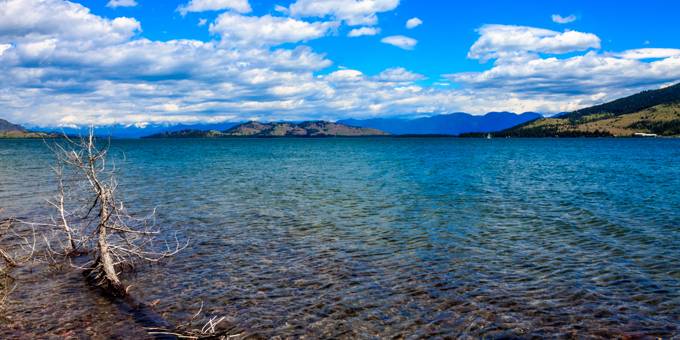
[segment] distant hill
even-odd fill
[[[504,130],[517,125],[543,117],[541,114],[532,112],[517,114],[509,112],[491,112],[481,116],[476,116],[460,112],[456,113],[415,119],[399,119],[381,118],[362,120],[351,119],[337,121],[347,125],[379,129],[397,135],[458,135],[473,132],[487,133]]]
[[[3,119],[0,119],[0,138],[52,138],[56,137],[56,135],[39,132],[35,132],[29,131],[23,127],[19,125],[11,123]]]
[[[640,133],[664,136],[680,136],[680,84],[657,90],[646,91],[610,102],[561,115],[556,118],[545,118],[526,123],[494,134],[499,137],[589,137],[612,136],[633,136]]]
[[[583,109],[567,114],[561,117],[576,120],[582,117],[597,114],[606,114],[616,116],[639,112],[645,109],[653,107],[658,105],[672,103],[680,101],[680,82],[679,84],[656,90],[648,90],[603,104]]]
[[[3,119],[0,119],[0,132],[8,132],[15,131],[26,132],[26,129],[19,125],[11,123]]]
[[[208,130],[209,131],[190,129],[180,131],[157,133],[144,138],[216,138],[239,137],[258,137],[262,138],[271,137],[349,137],[372,136],[385,136],[390,134],[376,129],[350,126],[344,124],[320,121],[310,121],[301,123],[281,122],[270,123],[250,122],[237,125],[224,131]]]
[[[187,130],[174,131],[170,131],[162,132],[142,137],[143,138],[149,138],[153,139],[164,138],[214,138],[225,137],[225,133],[220,131],[214,130],[207,130],[185,129]]]

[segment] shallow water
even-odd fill
[[[519,337],[592,336],[597,337],[680,336],[680,139],[571,139],[509,140],[368,138],[364,139],[302,139],[154,140],[113,141],[113,152],[125,152],[120,181],[128,205],[143,212],[158,207],[158,220],[166,231],[190,238],[190,246],[165,266],[143,268],[128,280],[142,301],[160,301],[154,310],[173,323],[188,319],[203,301],[209,313],[227,316],[230,323],[261,336],[359,337],[364,338],[455,336]],[[44,200],[55,188],[48,167],[53,160],[41,141],[1,141],[0,146],[0,204],[4,214],[27,217],[45,215]],[[27,294],[40,289],[43,281],[25,270],[16,275],[33,283],[19,287],[10,310],[23,312],[24,329],[41,328],[44,335],[60,334],[63,322],[52,319],[56,307]],[[95,304],[75,303],[63,315],[71,325],[87,327],[91,333],[75,330],[76,334],[106,334],[111,325],[128,322],[131,317],[101,299]],[[93,293],[70,275],[53,275],[50,284],[84,301]],[[4,326],[4,335],[27,334]],[[108,321],[83,318],[96,312]]]

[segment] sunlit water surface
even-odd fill
[[[203,300],[205,312],[227,316],[228,322],[256,336],[358,337],[362,338],[456,336],[520,337],[591,336],[599,337],[676,336],[680,335],[680,139],[580,139],[506,140],[369,138],[365,139],[313,139],[140,140],[112,142],[113,154],[125,153],[126,161],[119,161],[121,189],[129,206],[140,212],[158,208],[158,222],[168,234],[190,239],[189,247],[164,266],[141,267],[135,276],[126,278],[139,300],[158,303],[153,309],[173,324],[190,318]],[[24,269],[14,273],[19,282],[8,310],[10,321],[0,321],[0,336],[93,335],[140,337],[133,318],[85,286],[79,273],[66,269],[67,274]],[[49,168],[53,159],[42,141],[4,141],[0,141],[0,206],[4,214],[30,218],[46,214],[45,200],[55,188]]]

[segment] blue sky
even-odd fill
[[[480,1],[476,2],[405,0],[193,0],[171,1],[127,0],[76,1],[52,0],[0,0],[0,70],[8,76],[0,81],[0,116],[27,125],[131,124],[213,122],[232,120],[328,119],[382,117],[412,117],[464,111],[476,114],[501,110],[551,113],[571,110],[650,88],[655,88],[680,81],[680,29],[675,23],[680,3],[672,1]]]

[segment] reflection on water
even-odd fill
[[[154,309],[170,321],[189,319],[202,300],[208,312],[227,316],[229,322],[257,336],[357,337],[484,336],[494,337],[567,336],[678,336],[680,330],[680,140],[484,140],[367,138],[363,139],[283,140],[154,140],[113,142],[114,150],[126,152],[120,181],[129,206],[145,211],[157,206],[162,227],[191,239],[191,246],[165,266],[144,268],[129,280],[137,296],[145,301],[161,300]],[[66,275],[23,272],[15,275],[29,281],[14,296],[15,324],[47,334],[102,332],[129,321],[130,317],[83,287],[77,273]],[[51,160],[41,141],[0,141],[0,205],[18,217],[44,214],[44,199],[54,187],[47,167]],[[50,303],[50,295],[69,296],[69,301]],[[27,334],[4,325],[0,334]],[[51,275],[49,280],[38,280],[41,275]]]

